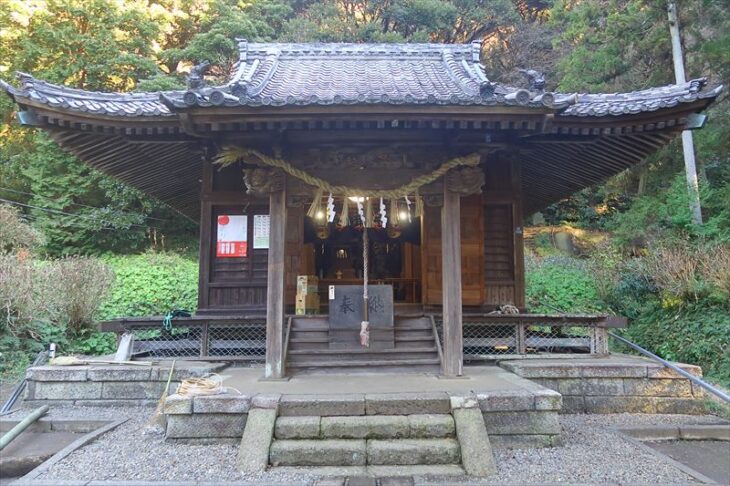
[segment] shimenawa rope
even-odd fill
[[[333,185],[323,179],[317,178],[281,159],[268,156],[256,150],[239,147],[225,147],[216,159],[216,163],[222,166],[227,166],[250,157],[254,157],[267,166],[278,168],[290,175],[318,188],[324,192],[329,192],[346,196],[362,196],[367,195],[371,197],[396,198],[415,193],[419,188],[433,182],[452,169],[462,166],[468,166],[473,167],[478,165],[480,161],[480,155],[475,153],[462,157],[457,157],[446,162],[430,173],[417,177],[410,182],[398,188],[383,190],[364,189],[341,185]]]

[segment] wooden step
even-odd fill
[[[411,348],[406,350],[400,350],[392,348],[388,349],[373,349],[362,347],[364,348],[346,349],[334,349],[305,351],[292,351],[289,353],[294,355],[301,354],[313,354],[325,356],[327,355],[344,354],[352,355],[359,354],[371,354],[384,355],[408,353],[419,352],[429,352],[436,353],[437,351],[436,347]]]
[[[389,366],[397,366],[440,365],[440,361],[437,356],[436,358],[401,359],[355,360],[332,360],[328,361],[318,360],[300,361],[286,364],[291,368],[339,368],[362,367],[373,368]]]
[[[376,365],[383,361],[389,361],[395,359],[429,359],[438,358],[437,350],[434,348],[425,350],[416,348],[406,348],[402,349],[392,349],[386,351],[394,351],[398,353],[383,353],[373,350],[366,350],[362,351],[358,350],[332,350],[328,349],[306,350],[289,350],[288,365],[294,365],[303,362],[327,362],[332,360],[346,362],[354,361],[361,362],[366,361]]]

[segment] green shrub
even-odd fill
[[[576,258],[562,257],[530,258],[526,260],[526,295],[528,306],[533,313],[554,313],[558,312],[577,313],[592,313],[606,311],[606,307],[600,299],[593,278],[585,264]]]
[[[159,315],[175,308],[186,309],[192,311],[197,308],[198,266],[197,262],[172,253],[157,253],[149,252],[141,255],[108,257],[104,260],[111,266],[116,278],[110,297],[101,307],[100,319],[111,319],[119,317],[132,316]]]
[[[717,303],[711,303],[706,300],[693,303],[685,303],[675,307],[668,307],[657,300],[645,300],[643,310],[632,321],[630,326],[623,332],[624,336],[667,360],[683,362],[702,366],[705,375],[726,385],[730,385],[730,306]]]

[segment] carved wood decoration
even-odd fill
[[[444,176],[444,182],[446,187],[449,191],[454,192],[462,196],[481,193],[485,182],[485,178],[483,170],[479,167],[465,167],[452,170]]]
[[[267,195],[271,193],[283,190],[285,179],[284,174],[278,170],[256,168],[252,169],[243,169],[244,182],[247,189],[247,194],[256,195]]]

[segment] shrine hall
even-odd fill
[[[255,43],[238,40],[238,59],[227,79],[213,79],[205,62],[192,68],[186,89],[148,93],[99,93],[54,85],[19,72],[19,86],[0,81],[0,86],[17,103],[19,123],[46,131],[61,147],[90,166],[170,206],[200,227],[198,307],[192,316],[174,318],[174,332],[161,332],[154,341],[139,337],[136,346],[140,356],[173,356],[207,360],[264,362],[264,376],[275,380],[292,373],[340,370],[419,370],[452,377],[464,374],[464,361],[479,356],[578,350],[595,354],[607,353],[605,329],[626,324],[619,316],[533,315],[526,306],[523,237],[526,216],[642,162],[684,130],[702,128],[705,108],[720,94],[702,79],[627,93],[597,94],[547,92],[543,75],[527,70],[522,87],[492,82],[481,62],[481,44],[307,44]],[[161,317],[136,316],[103,323],[105,330],[159,329]],[[578,326],[588,328],[587,335],[553,331]]]

